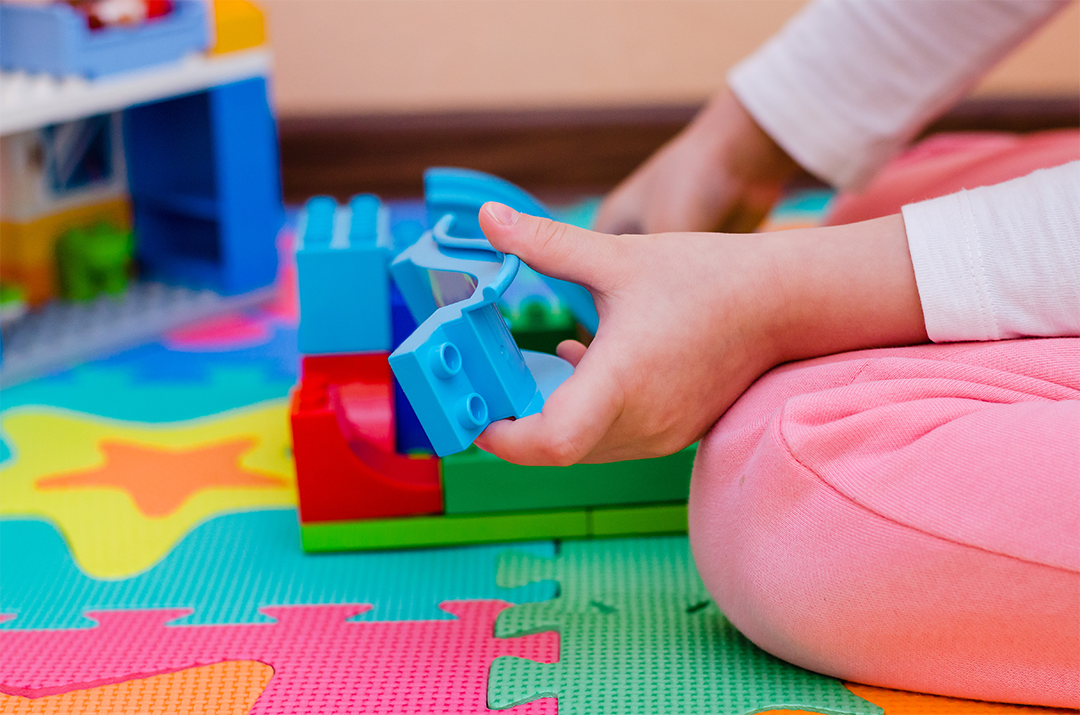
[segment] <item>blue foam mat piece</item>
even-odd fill
[[[229,514],[210,519],[191,530],[164,559],[147,571],[126,579],[98,580],[85,575],[75,564],[62,537],[51,523],[35,519],[0,519],[0,558],[4,571],[3,588],[0,592],[0,613],[16,613],[16,618],[0,624],[0,629],[64,629],[93,627],[97,624],[82,614],[88,610],[191,607],[193,614],[172,622],[176,625],[243,624],[274,622],[257,610],[263,606],[371,603],[375,607],[354,621],[441,620],[454,618],[437,607],[443,600],[500,599],[518,604],[555,598],[553,582],[532,583],[518,588],[498,588],[495,577],[499,555],[509,548],[543,558],[555,557],[553,541],[400,551],[307,555],[301,552],[296,510],[284,509]]]
[[[215,368],[240,366],[257,367],[263,372],[267,381],[295,383],[298,377],[299,355],[297,339],[298,331],[294,326],[275,325],[268,340],[255,345],[223,350],[180,350],[168,347],[160,342],[152,342],[94,362],[89,364],[110,367],[123,367],[130,370],[134,380],[141,382],[186,382],[204,380]]]

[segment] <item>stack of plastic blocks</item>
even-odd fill
[[[523,211],[547,216],[546,210],[528,194],[496,177],[455,169],[431,169],[426,175],[426,223],[432,229],[420,235],[391,236],[385,209],[374,196],[356,197],[344,208],[325,196],[310,200],[301,219],[297,262],[300,282],[302,383],[293,396],[292,417],[303,547],[308,551],[392,548],[538,539],[683,532],[694,447],[661,459],[559,468],[515,466],[469,445],[490,420],[533,413],[572,369],[554,356],[520,352],[496,303],[518,271],[535,278],[515,257],[495,253],[479,231],[475,215],[486,200],[499,200]],[[591,296],[578,286],[562,284],[559,306],[568,292],[575,297],[578,322],[596,324]],[[427,451],[425,435],[416,433],[416,414],[395,414],[394,389],[407,393],[436,448]],[[395,349],[390,361],[399,376],[395,386],[387,363],[387,345]],[[551,290],[536,299],[552,302]],[[390,320],[389,344],[382,327]]]
[[[395,443],[393,383],[387,360],[391,343],[388,264],[391,249],[386,210],[376,196],[360,195],[341,208],[331,197],[316,197],[308,202],[300,222],[297,253],[301,322],[298,339],[303,356],[301,384],[292,396],[291,417],[301,517],[304,524],[442,512],[442,501],[437,460],[430,456],[411,457],[398,454]]]
[[[164,17],[133,26],[118,26],[91,30],[83,16],[67,3],[22,4],[0,3],[0,65],[3,69],[58,75],[102,76],[177,60],[192,52],[201,52],[207,48],[209,29],[205,3],[200,0],[174,0],[173,10]]]

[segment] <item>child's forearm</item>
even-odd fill
[[[770,242],[776,259],[778,279],[771,336],[776,361],[783,362],[864,348],[922,343],[928,340],[902,217],[898,214],[855,224],[775,233],[762,238]]]

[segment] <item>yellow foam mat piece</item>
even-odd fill
[[[266,41],[264,16],[258,6],[248,0],[214,0],[213,4],[216,35],[215,44],[212,51],[215,55],[261,46]]]
[[[294,505],[296,501],[286,402],[276,401],[192,421],[157,424],[123,422],[52,408],[36,407],[16,408],[5,413],[0,424],[13,450],[13,458],[0,472],[3,493],[0,516],[41,516],[55,523],[65,537],[76,563],[90,576],[98,578],[125,578],[149,568],[169,552],[192,527],[208,518],[227,512]]]
[[[273,667],[257,661],[226,661],[220,663],[106,685],[37,698],[0,694],[0,715],[119,715],[124,714],[153,715],[246,715],[273,676]]]

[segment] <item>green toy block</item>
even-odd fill
[[[308,552],[387,549],[542,539],[584,537],[588,535],[589,519],[586,511],[569,512],[544,512],[488,515],[432,516],[335,522],[310,522],[301,524],[301,540],[303,549]]]
[[[25,292],[20,285],[8,283],[0,283],[0,326],[19,319],[28,312],[25,297]]]
[[[642,539],[612,539],[563,543],[555,560],[512,551],[501,554],[497,576],[498,586],[512,587],[543,580],[559,581],[559,598],[550,601],[517,605],[501,612],[494,627],[496,637],[516,637],[552,629],[560,633],[560,657],[556,663],[540,663],[516,657],[499,657],[489,671],[488,708],[504,709],[545,697],[558,697],[558,715],[597,713],[688,715],[745,715],[772,710],[801,710],[850,715],[882,715],[883,709],[853,694],[840,681],[793,666],[757,648],[728,621],[712,601],[698,576],[686,537],[653,537]]]
[[[591,536],[614,536],[656,534],[685,534],[687,530],[687,506],[684,502],[679,504],[645,506],[622,508],[596,509],[590,511],[590,527],[589,532]]]
[[[63,235],[56,244],[56,258],[62,296],[73,301],[89,301],[101,294],[119,295],[126,291],[129,272],[134,251],[132,232],[121,230],[106,224],[98,224],[92,227],[72,229]]]
[[[560,305],[551,306],[543,299],[525,300],[518,308],[503,308],[503,314],[509,324],[511,333],[520,349],[554,354],[558,344],[564,340],[577,338],[576,323],[571,312]]]
[[[691,471],[696,450],[696,444],[681,451],[662,458],[601,464],[581,464],[564,467],[540,467],[515,465],[472,446],[465,451],[444,457],[441,463],[446,514],[460,514],[582,508],[591,507],[672,502],[685,502],[688,497]]]

